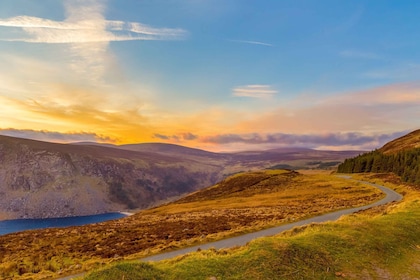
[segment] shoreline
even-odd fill
[[[107,213],[97,214],[81,216],[76,216],[53,218],[42,218],[34,219],[30,218],[26,219],[20,219],[0,220],[0,236],[11,233],[16,233],[28,230],[42,229],[53,228],[58,228],[76,226],[82,226],[90,224],[100,223],[112,220],[123,218],[135,213],[123,212],[111,212]]]
[[[135,214],[135,213],[123,211],[119,211],[118,213],[119,213],[126,216],[131,216]]]

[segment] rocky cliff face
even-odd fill
[[[193,161],[144,152],[127,151],[113,148],[93,146],[82,146],[55,144],[15,138],[0,136],[0,212],[2,218],[40,218],[85,215],[115,211],[144,208],[166,199],[199,189],[212,184],[221,179],[221,167]]]

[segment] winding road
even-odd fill
[[[349,214],[368,209],[377,206],[386,204],[395,201],[400,201],[403,197],[402,195],[386,187],[368,182],[357,180],[353,180],[376,187],[386,194],[384,198],[374,203],[359,207],[341,210],[302,220],[292,223],[247,234],[200,245],[186,248],[170,252],[163,253],[151,256],[141,259],[141,261],[158,261],[168,259],[188,253],[196,251],[199,249],[203,250],[212,248],[217,249],[229,248],[237,246],[242,246],[255,239],[261,237],[273,236],[287,230],[289,230],[295,227],[306,225],[312,223],[318,223],[330,221],[335,221],[343,215]],[[350,180],[351,176],[342,175],[342,177]]]
[[[341,210],[306,219],[292,223],[279,226],[231,238],[186,248],[170,252],[163,253],[140,259],[140,261],[148,262],[151,261],[160,261],[183,255],[192,252],[194,252],[200,249],[203,250],[212,248],[217,249],[231,248],[237,246],[242,246],[257,238],[271,236],[275,235],[298,226],[307,225],[311,223],[320,223],[330,221],[334,221],[338,219],[343,215],[350,214],[363,210],[393,202],[402,200],[403,196],[400,194],[386,187],[376,184],[364,181],[354,180],[350,176],[342,175],[340,177],[376,187],[387,195],[382,199],[373,203],[364,206]],[[77,275],[70,276],[63,278],[58,278],[61,280],[68,280],[85,275],[83,274],[79,274]]]

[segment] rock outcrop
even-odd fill
[[[0,136],[0,213],[9,218],[38,218],[72,216],[87,215],[106,212],[145,208],[163,200],[200,189],[214,183],[221,178],[222,167],[158,154],[123,150],[115,148],[84,145],[73,145],[57,144]]]

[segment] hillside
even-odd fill
[[[164,261],[145,263],[136,261],[115,263],[103,269],[97,269],[82,278],[88,280],[129,279],[160,279],[165,280],[188,279],[282,279],[286,280],[295,279],[420,279],[420,235],[418,234],[420,226],[420,192],[411,187],[403,184],[395,176],[389,175],[365,174],[356,178],[387,186],[405,195],[402,202],[382,206],[343,217],[337,221],[299,227],[275,236],[255,240],[242,247],[218,250],[201,250],[179,257]]]
[[[420,129],[412,132],[408,134],[394,140],[386,144],[381,148],[379,150],[381,153],[386,154],[395,154],[402,151],[407,150],[411,150],[415,149],[420,148]]]
[[[402,181],[420,185],[420,130],[416,130],[406,135],[388,143],[378,150],[363,154],[354,158],[346,159],[338,168],[338,172],[345,173],[354,173],[371,172],[376,173],[387,172],[391,172],[401,177]]]
[[[4,136],[0,136],[0,193],[2,200],[0,207],[0,217],[15,218],[37,218],[84,215],[149,207],[155,203],[211,185],[222,178],[222,164],[217,165],[194,161],[186,157],[175,157],[156,153],[132,151],[105,146],[56,144]]]
[[[0,219],[61,217],[86,215],[117,211],[143,209],[200,189],[213,184],[231,174],[243,171],[271,168],[320,168],[335,165],[349,156],[354,156],[356,152],[315,151],[308,149],[291,149],[238,153],[214,153],[172,144],[150,143],[115,146],[117,145],[88,143],[58,144],[4,136],[0,136],[0,195],[2,200],[0,206]]]
[[[17,279],[27,277],[38,278],[88,269],[104,263],[123,259],[132,259],[153,254],[159,252],[225,238],[226,237],[303,219],[326,212],[363,205],[380,199],[383,195],[378,189],[365,185],[356,183],[349,185],[349,181],[335,176],[321,175],[303,175],[292,171],[278,170],[269,170],[239,174],[229,177],[215,185],[196,192],[177,201],[141,212],[122,219],[98,224],[66,228],[28,231],[0,236],[0,277]]]

